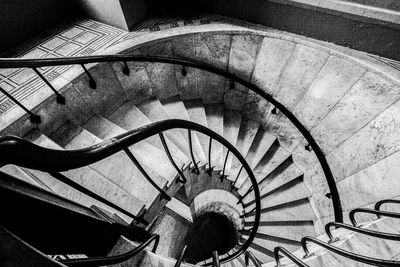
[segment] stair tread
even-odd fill
[[[162,188],[164,187],[167,180],[170,184],[174,179],[176,175],[176,170],[170,162],[166,154],[162,151],[146,142],[139,142],[129,147],[130,151],[141,164],[152,179]],[[82,126],[89,130],[85,133],[88,135],[90,130],[92,135],[103,137],[107,139],[127,131],[100,116],[95,116]],[[138,173],[138,171],[134,165],[124,153],[120,151],[120,160],[124,160],[129,166],[132,166],[132,170]],[[144,185],[150,186],[148,181],[141,174],[137,174],[143,178]],[[99,168],[103,168],[100,165]],[[108,168],[104,169],[108,171]]]
[[[31,184],[49,191],[51,191],[51,189],[49,188],[39,180],[28,172],[23,169],[23,168],[13,165],[6,165],[2,167],[1,166],[0,171],[1,171],[21,180],[27,182]]]
[[[238,138],[242,117],[242,113],[238,111],[234,110],[226,109],[224,111],[224,128],[223,133],[224,133],[223,137],[228,141],[234,146],[235,146]],[[225,175],[229,175],[233,158],[233,155],[230,153],[226,162]],[[226,147],[223,147],[223,156],[226,157],[227,149]]]
[[[208,127],[219,135],[223,136],[223,130],[224,110],[222,104],[209,104],[205,105],[205,109]],[[223,166],[223,145],[218,142],[212,142],[211,155],[211,161],[212,161],[211,165],[214,166],[215,164],[215,170],[222,170]],[[208,154],[208,148],[207,151]]]
[[[253,170],[257,182],[260,182],[269,175],[273,173],[282,163],[290,157],[290,153],[286,150],[280,146],[279,142],[276,140],[267,152],[258,163],[257,165]],[[246,178],[246,179],[239,188],[239,192],[243,193],[247,191],[250,187],[251,183],[250,179]]]
[[[190,121],[190,118],[188,113],[184,104],[180,99],[179,96],[178,96],[167,99],[161,102],[169,117],[171,118],[185,120]],[[206,163],[207,161],[206,156],[197,137],[197,133],[195,132],[192,136],[192,143],[194,154],[198,157],[201,162]],[[184,138],[189,145],[188,135],[187,134],[187,130],[181,130],[181,133]]]
[[[170,119],[170,118],[167,112],[164,108],[159,100],[155,98],[150,98],[136,105],[139,110],[153,122],[156,122]],[[169,140],[177,146],[186,156],[190,156],[189,146],[185,138],[181,134],[180,130],[170,130],[164,134],[169,138]]]
[[[136,106],[132,101],[128,101],[122,105],[106,119],[127,131],[135,130],[136,129],[152,123],[152,121],[143,114]],[[188,157],[181,151],[165,136],[166,141],[169,149],[173,158],[178,161],[183,162],[188,161]],[[160,139],[158,136],[153,136],[146,139],[145,141],[159,149],[164,151],[164,148]]]
[[[122,189],[91,168],[87,166],[84,167],[63,172],[64,175],[85,187],[95,193],[105,198],[130,212],[135,215],[139,214],[142,211],[144,204],[136,198],[132,196]],[[108,206],[97,201],[60,182],[47,173],[34,170],[28,170],[31,172],[48,186],[56,192],[56,193],[89,207],[95,205],[110,211]],[[63,150],[62,147],[57,144],[47,137],[42,134],[39,137],[32,141],[37,144],[46,147],[54,149]],[[125,221],[131,221],[131,219],[125,215],[118,213]]]
[[[147,208],[156,200],[159,193],[155,187],[150,184],[140,171],[129,158],[125,153],[121,151],[93,165],[93,167],[109,179],[132,195],[134,196],[144,203],[145,203]],[[91,133],[102,139],[108,139],[114,136],[126,132],[121,128],[117,127],[109,122],[105,119],[99,116],[94,116],[82,126]],[[155,182],[157,184],[162,188],[167,184],[167,180],[151,171],[149,174]]]

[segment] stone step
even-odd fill
[[[205,105],[205,109],[208,127],[219,135],[223,136],[224,116],[224,107],[220,104],[209,104]],[[222,170],[223,166],[223,145],[213,139],[211,150],[211,166],[215,166],[215,170]],[[207,151],[208,153],[208,148]]]
[[[64,172],[62,174],[79,184],[85,187],[91,191],[121,207],[133,214],[136,215],[140,214],[143,210],[144,204],[136,198],[128,193],[122,188],[113,183],[90,166],[86,166],[78,169],[75,169]],[[62,196],[88,207],[95,205],[109,211],[113,211],[113,209],[102,203],[91,198],[54,178],[50,174],[34,170],[28,170],[30,172],[44,183],[56,193]],[[39,133],[30,133],[29,141],[30,140],[41,146],[54,149],[62,150],[64,149],[47,137]],[[132,219],[119,212],[114,212],[126,221],[130,222]]]
[[[260,222],[260,224],[257,233],[267,235],[273,237],[279,238],[286,239],[298,242],[300,241],[302,237],[307,236],[316,236],[314,225],[311,221],[293,221],[291,222]]]
[[[139,142],[128,148],[152,179],[162,188],[167,184],[171,183],[176,178],[176,171],[164,151],[162,151],[146,142]],[[125,133],[125,130],[109,121],[99,116],[95,116],[83,126],[89,131],[96,136],[103,139],[109,139],[119,134]],[[135,165],[128,159],[127,155],[123,155],[125,163],[133,167]],[[144,178],[143,182],[148,183]],[[182,164],[179,161],[178,166]],[[124,154],[122,151],[121,154]]]
[[[316,216],[308,199],[304,197],[304,199],[297,200],[292,202],[285,203],[281,205],[277,205],[272,207],[262,207],[261,212],[260,218],[260,222],[312,222],[316,220]],[[250,224],[254,221],[254,215],[246,217],[246,221]]]
[[[178,119],[190,121],[189,115],[184,104],[180,99],[179,96],[177,96],[164,100],[161,102],[168,115],[172,119]],[[197,132],[193,132],[192,137],[192,144],[194,153],[201,162],[206,163],[207,161],[206,155],[202,148],[197,136]],[[180,132],[188,144],[189,144],[188,136],[187,131],[182,129]]]
[[[255,137],[258,131],[259,127],[260,124],[257,122],[252,120],[248,120],[246,121],[242,120],[239,131],[238,136],[236,143],[236,147],[242,155],[245,158]],[[233,180],[231,181],[235,180],[239,171],[242,166],[236,157],[232,159],[230,174],[228,178],[228,179]]]
[[[255,245],[252,247],[260,252],[266,251],[264,250],[270,251],[274,251],[274,248],[278,246],[283,246],[289,250],[290,251],[294,251],[298,249],[301,245],[299,241],[268,235],[257,232],[256,236],[254,239],[253,244]],[[242,238],[247,239],[248,237],[247,235],[243,235]]]
[[[43,183],[36,177],[27,171],[23,168],[15,165],[6,165],[2,167],[1,166],[0,171],[1,171],[21,180],[29,183],[36,186],[49,191],[53,191]]]
[[[155,122],[163,120],[167,120],[170,119],[169,115],[159,100],[155,98],[150,98],[136,105],[137,107],[150,121]],[[190,157],[190,153],[189,146],[184,136],[182,135],[180,130],[175,129],[165,132],[165,134],[177,148],[178,147],[186,156]]]
[[[242,116],[241,112],[235,110],[225,109],[224,110],[224,126],[223,137],[228,141],[234,146],[235,146],[237,141],[241,124]],[[229,175],[232,163],[232,161],[234,157],[232,153],[229,153],[228,157],[226,161],[225,171],[225,175]],[[227,149],[224,145],[223,150],[223,160],[225,161],[227,150]]]
[[[130,159],[127,154],[121,151],[96,164],[96,169],[109,179],[135,197],[145,204],[147,208],[156,200],[159,194],[157,190],[144,176]],[[82,127],[98,137],[105,140],[112,138],[113,136],[126,132],[100,116],[95,115],[90,120],[85,123]],[[167,180],[153,171],[149,174],[156,184],[163,188],[167,185]],[[146,155],[142,155],[143,158]]]
[[[290,154],[288,151],[281,147],[278,140],[275,140],[274,142],[253,170],[256,179],[259,183],[269,176],[275,172],[280,171],[279,166],[285,166],[281,164],[290,158]],[[251,183],[250,179],[246,178],[246,179],[239,188],[239,192],[245,193],[251,187]]]
[[[136,129],[152,123],[136,106],[132,101],[129,101],[120,106],[120,107],[107,118],[108,120],[122,128],[127,131],[135,130]],[[181,151],[165,136],[166,141],[169,149],[173,158],[178,161],[182,162],[186,162],[189,158]],[[161,150],[165,150],[160,139],[158,136],[153,136],[146,139],[147,142]]]

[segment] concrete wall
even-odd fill
[[[0,0],[0,53],[40,33],[45,34],[45,30],[58,24],[64,20],[77,14],[71,1],[65,0],[17,0]]]
[[[146,5],[144,0],[134,0],[136,1],[128,0],[75,0],[79,3],[79,8],[82,9],[84,14],[88,17],[101,22],[117,27],[124,30],[127,30],[145,18],[146,12]]]

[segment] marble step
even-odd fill
[[[252,243],[248,249],[248,250],[254,254],[257,259],[258,259],[263,263],[269,262],[273,260],[274,258],[273,250],[268,249],[262,246],[257,244],[254,242],[252,242]],[[246,240],[246,238],[241,237],[241,241],[244,243]]]
[[[146,142],[139,142],[129,147],[129,149],[148,174],[162,189],[166,184],[170,184],[175,179],[177,172],[169,160],[166,153],[153,146]],[[126,132],[127,131],[100,116],[93,116],[87,123],[82,126],[96,136],[105,140]],[[124,160],[126,160],[127,164],[134,166],[126,155],[124,155]],[[177,162],[178,166],[182,165],[184,163]]]
[[[224,124],[224,107],[220,104],[209,104],[205,105],[205,109],[208,127],[219,135],[223,136]],[[223,166],[223,145],[213,139],[211,150],[211,166],[215,166],[215,170],[222,170]]]
[[[276,138],[276,137],[264,131],[263,129],[259,128],[257,133],[250,147],[245,159],[252,169],[254,169],[262,158],[268,151],[273,143],[275,142]],[[243,172],[240,172],[239,177],[236,184],[237,187],[240,187],[244,182],[248,176],[248,175],[245,171],[241,171]],[[236,175],[237,177],[237,172]]]
[[[129,193],[137,198],[146,205],[146,209],[156,200],[159,193],[157,190],[144,176],[131,160],[125,152],[121,151],[96,164],[96,169],[109,179],[119,186],[125,189]],[[102,117],[95,115],[90,120],[85,123],[82,127],[102,140],[106,140],[111,138],[114,136],[125,132],[125,131],[114,125]],[[162,189],[167,185],[167,180],[154,171],[148,173],[158,186],[159,185]],[[140,155],[143,157],[146,155]]]
[[[304,198],[296,201],[285,203],[281,205],[276,205],[272,207],[262,207],[260,217],[260,222],[266,222],[264,223],[275,222],[286,222],[291,223],[302,222],[300,223],[312,222],[316,220],[316,216],[308,199]],[[254,215],[250,215],[246,218],[246,222],[251,225],[254,220]]]
[[[197,123],[206,127],[208,127],[207,119],[204,106],[202,100],[203,99],[194,99],[192,100],[188,100],[184,101],[184,104],[189,117],[191,121]],[[203,150],[206,156],[207,157],[208,157],[208,153],[209,139],[206,135],[202,134],[198,134],[197,136]]]
[[[170,119],[169,115],[159,100],[155,98],[150,98],[136,105],[137,107],[150,121],[155,122],[163,120],[167,120]],[[182,134],[180,130],[174,129],[165,132],[165,134],[177,148],[183,152],[186,156],[190,157],[190,153],[189,146],[187,140]]]
[[[81,168],[67,171],[62,173],[62,174],[93,192],[121,207],[133,214],[136,215],[140,214],[143,210],[144,204],[136,198],[128,193],[122,188],[113,183],[89,165]],[[113,209],[102,203],[93,199],[52,177],[50,174],[34,170],[28,170],[30,172],[44,183],[56,193],[62,196],[81,204],[89,207],[95,205],[106,210],[114,212]],[[35,133],[30,133],[29,140],[33,141],[34,143],[44,147],[60,150],[63,150],[63,148],[47,137],[37,132]],[[115,212],[119,216],[126,221],[130,222],[132,219],[119,212]]]
[[[135,130],[136,129],[152,123],[152,121],[143,114],[136,106],[132,101],[129,101],[120,106],[117,110],[112,113],[107,119],[116,125],[117,125],[127,131]],[[181,151],[165,136],[169,151],[174,159],[181,162],[186,162],[189,158]],[[159,149],[164,151],[164,148],[160,139],[159,136],[153,136],[146,139],[146,141]]]
[[[242,116],[241,112],[235,110],[225,109],[224,110],[224,124],[223,137],[228,141],[234,146],[235,146],[237,141],[241,124]],[[230,152],[226,161],[225,171],[225,175],[229,175],[231,169],[232,161],[234,157]],[[227,147],[223,147],[223,160],[225,161],[227,151]]]
[[[288,151],[281,147],[278,140],[275,140],[269,149],[258,163],[256,167],[253,170],[256,179],[258,183],[261,183],[263,180],[277,172],[282,171],[280,170],[286,166],[283,163],[287,161],[293,162],[290,158],[290,154]],[[244,193],[251,187],[251,183],[250,179],[246,178],[246,179],[239,188],[239,192]]]
[[[184,104],[181,100],[179,96],[176,96],[171,98],[161,101],[162,104],[169,117],[172,119],[178,119],[190,121],[191,120]],[[204,163],[207,162],[206,154],[202,148],[197,136],[199,135],[194,131],[192,134],[192,145],[194,153],[200,161]],[[189,144],[188,136],[187,131],[182,129],[180,132],[188,144]]]
[[[296,221],[288,222],[261,222],[257,231],[258,234],[262,234],[273,237],[278,238],[287,239],[290,244],[290,240],[293,241],[299,242],[303,236],[316,236],[315,229],[313,223],[309,221]]]
[[[237,136],[236,146],[235,146],[242,155],[245,158],[255,137],[258,131],[260,125],[259,122],[258,122],[251,120],[242,120],[239,130],[238,137]],[[236,157],[232,159],[232,160],[230,172],[228,179],[232,180],[232,181],[236,179],[237,175],[238,174],[241,167],[242,166]]]
[[[290,251],[294,251],[301,247],[300,241],[278,237],[257,232],[253,242],[254,243],[254,247],[252,247],[260,252],[262,252],[265,250],[269,251],[273,251],[275,247],[279,246],[283,246],[286,248]],[[242,235],[242,238],[247,239],[248,239],[248,235]]]
[[[6,165],[2,167],[1,166],[0,171],[1,171],[10,175],[16,178],[29,183],[36,186],[49,191],[53,191],[43,183],[39,179],[23,168],[15,165]]]

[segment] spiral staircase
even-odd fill
[[[72,252],[56,253],[48,245],[38,250],[50,266],[94,266],[118,264],[122,266],[188,266],[194,265],[238,266],[362,266],[370,264],[380,266],[398,266],[400,228],[394,219],[400,217],[395,211],[399,189],[397,178],[400,77],[398,71],[368,55],[287,33],[238,22],[223,22],[149,33],[140,39],[129,39],[110,46],[96,56],[52,59],[0,59],[0,68],[32,68],[43,83],[34,102],[20,101],[4,90],[17,104],[3,114],[0,163],[2,192],[30,192],[43,200],[53,198],[66,207],[80,209],[102,221],[121,226],[126,231],[112,240],[106,252]],[[14,225],[12,219],[2,219],[2,235],[23,241],[26,233]],[[50,80],[47,75],[58,66],[70,66],[64,74]],[[157,243],[152,251],[146,248],[153,240]],[[117,260],[129,250],[132,254]],[[387,211],[379,211],[383,203]],[[381,199],[390,199],[374,206]],[[49,86],[57,94],[50,94]],[[14,209],[2,207],[11,213]]]

